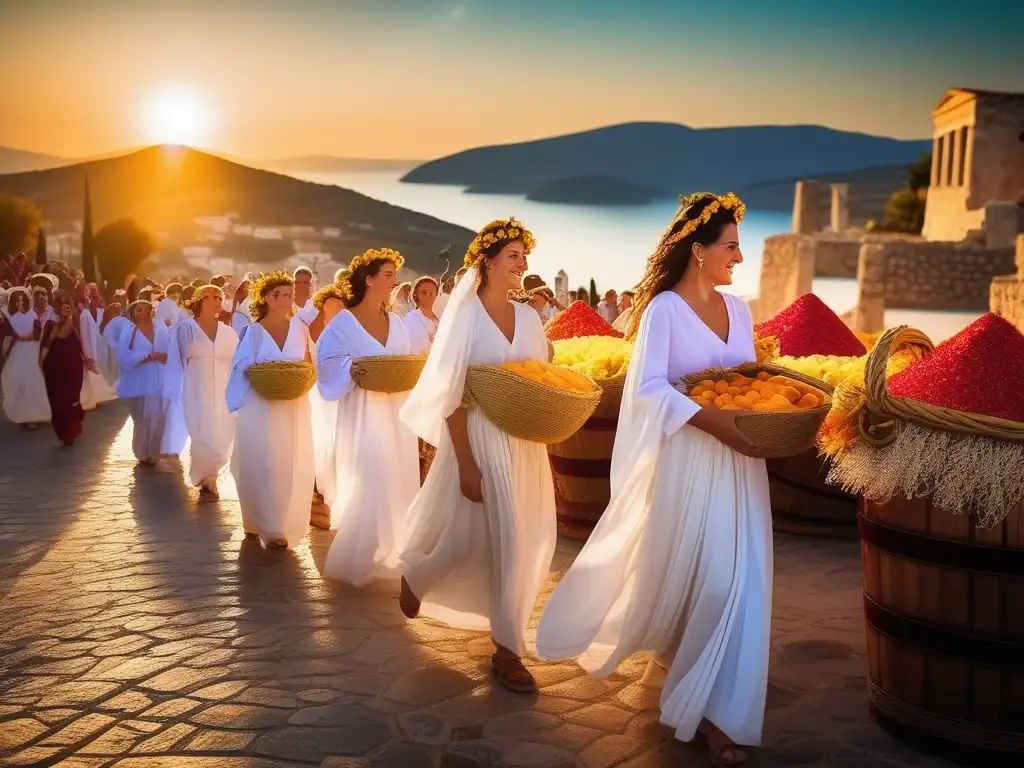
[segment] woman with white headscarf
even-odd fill
[[[494,365],[531,360],[548,362],[551,352],[538,314],[528,306],[509,301],[509,292],[519,290],[535,238],[515,219],[491,221],[474,239],[464,260],[468,268],[448,304],[425,367],[400,416],[419,437],[439,449],[423,486],[409,510],[410,538],[403,556],[401,608],[410,619],[421,614],[462,629],[490,631],[496,648],[491,664],[497,682],[511,691],[536,691],[535,679],[522,663],[527,624],[553,555],[556,539],[553,484],[545,446],[512,437],[486,419],[479,409],[462,406],[467,367],[475,364]]]
[[[400,317],[404,318],[407,314],[415,309],[415,305],[412,299],[412,284],[408,282],[404,282],[394,288],[391,298],[392,311]]]

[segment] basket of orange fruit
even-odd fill
[[[488,420],[514,437],[544,444],[559,443],[569,438],[583,426],[595,411],[601,399],[602,390],[589,376],[561,367],[537,361],[523,361],[494,366],[477,365],[469,366],[466,376],[464,401],[477,406]]]
[[[814,447],[817,432],[830,410],[832,388],[820,380],[771,364],[751,363],[728,369],[711,369],[683,378],[683,388],[688,397],[702,407],[741,412],[737,419],[737,426],[766,458],[782,458],[796,455]]]

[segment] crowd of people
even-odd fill
[[[556,543],[555,499],[546,446],[511,436],[463,400],[467,366],[552,359],[543,324],[564,308],[542,279],[528,270],[535,237],[518,220],[494,220],[477,233],[457,274],[440,282],[429,275],[401,284],[402,256],[391,249],[369,249],[315,293],[310,269],[247,276],[236,285],[229,276],[160,285],[136,279],[105,303],[96,287],[42,272],[5,291],[3,409],[16,425],[51,421],[60,440],[71,445],[82,431],[82,411],[115,395],[130,402],[135,457],[146,467],[179,455],[201,500],[217,500],[219,473],[230,470],[237,487],[244,534],[274,548],[296,546],[312,524],[335,529],[323,576],[359,586],[381,578],[400,582],[399,604],[409,620],[423,615],[457,628],[490,632],[495,648],[491,661],[496,682],[515,692],[534,692],[535,679],[525,664],[527,624],[550,567]],[[686,742],[704,733],[715,765],[740,765],[747,757],[740,745],[759,744],[766,700],[772,580],[772,544],[766,466],[729,411],[700,408],[672,386],[684,376],[711,367],[728,367],[755,359],[752,324],[745,302],[717,289],[731,284],[733,268],[742,262],[738,233],[745,207],[734,195],[687,197],[658,244],[635,291],[606,293],[596,308],[635,343],[619,416],[611,473],[612,502],[544,608],[533,650],[543,660],[576,658],[592,675],[606,676],[627,656],[648,651],[664,676],[661,719]],[[426,354],[424,369],[411,392],[388,394],[359,388],[352,372],[360,357]],[[252,365],[274,361],[307,361],[315,365],[316,384],[307,397],[290,400],[263,399],[245,374]]]

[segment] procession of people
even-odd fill
[[[606,676],[631,655],[645,651],[664,673],[660,718],[683,742],[704,735],[714,766],[740,766],[761,739],[767,689],[772,587],[772,538],[765,463],[736,424],[736,412],[700,408],[671,385],[688,374],[755,360],[752,320],[745,302],[721,290],[742,260],[737,226],[744,213],[735,195],[688,197],[662,235],[635,290],[605,293],[595,308],[634,343],[611,464],[611,501],[586,544],[545,605],[534,641],[526,629],[552,562],[557,538],[553,481],[546,446],[512,436],[464,401],[467,367],[553,359],[543,325],[566,308],[530,266],[535,236],[517,219],[495,220],[478,231],[455,278],[399,280],[404,258],[389,248],[367,250],[315,293],[311,269],[212,279],[159,285],[136,279],[104,303],[96,287],[79,282],[63,290],[57,276],[42,272],[3,293],[1,360],[4,410],[9,422],[30,429],[49,421],[62,445],[71,446],[83,433],[85,411],[115,396],[129,401],[135,458],[145,467],[181,457],[184,477],[204,503],[219,500],[218,477],[230,471],[237,488],[244,535],[276,549],[298,546],[312,524],[336,530],[322,575],[358,587],[383,578],[395,580],[401,609],[410,621],[424,616],[456,628],[491,633],[493,679],[508,690],[534,694],[538,686],[523,658],[576,659],[592,676]],[[353,362],[362,357],[426,355],[424,368],[411,392],[388,393],[363,390],[354,381]],[[289,400],[265,399],[247,376],[253,365],[285,361],[311,363],[317,379],[307,396]]]

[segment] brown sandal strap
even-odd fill
[[[492,657],[492,666],[499,682],[513,690],[526,692],[536,690],[536,682],[533,676],[518,657],[501,658],[496,652]]]

